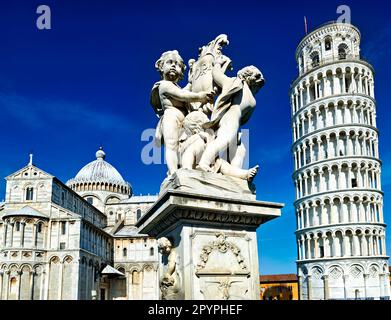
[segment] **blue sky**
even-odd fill
[[[292,181],[293,162],[290,152],[292,139],[288,90],[291,82],[298,75],[294,55],[296,46],[304,35],[303,15],[307,17],[310,30],[327,21],[337,20],[336,6],[343,4],[349,5],[352,12],[352,23],[359,27],[362,34],[362,56],[373,65],[376,71],[375,86],[378,104],[378,125],[380,132],[380,150],[383,163],[383,187],[385,194],[385,221],[389,224],[391,220],[388,201],[391,196],[391,128],[386,124],[391,115],[389,85],[391,42],[390,4],[382,1],[326,1],[296,1],[292,4],[264,1],[218,2],[153,1],[133,3],[129,1],[17,1],[0,6],[0,110],[1,114],[0,177],[5,177],[28,163],[28,152],[33,149],[35,164],[65,182],[74,176],[83,165],[92,160],[99,145],[103,143],[108,159],[133,186],[135,194],[157,193],[166,171],[165,165],[143,165],[140,152],[145,145],[140,134],[146,129],[155,127],[157,119],[149,103],[150,88],[160,78],[153,65],[163,51],[177,49],[186,61],[197,56],[197,48],[221,33],[226,33],[231,41],[225,52],[233,61],[235,70],[250,64],[256,65],[262,70],[267,82],[257,97],[257,108],[247,127],[250,131],[250,165],[260,164],[261,170],[255,181],[259,200],[281,202],[286,204],[282,217],[264,225],[258,231],[260,247],[260,270],[262,274],[295,273],[296,246],[294,234],[296,225],[293,208],[294,192]],[[41,4],[48,4],[52,11],[52,29],[40,31],[36,27],[36,7]],[[0,184],[0,200],[4,197],[5,181]],[[387,246],[391,249],[391,241],[388,237]]]

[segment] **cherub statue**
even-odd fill
[[[225,151],[227,147],[237,138],[239,128],[247,122],[253,112],[256,105],[256,101],[254,96],[263,86],[265,81],[261,72],[255,66],[249,66],[242,69],[237,73],[237,77],[231,78],[225,75],[220,63],[226,63],[226,61],[221,62],[216,59],[213,69],[213,80],[221,89],[221,93],[215,102],[213,112],[211,117],[211,121],[204,125],[204,129],[214,129],[216,132],[216,138],[212,141],[208,143],[199,163],[199,168],[204,171],[213,172],[214,170],[212,165],[219,153]]]
[[[163,53],[155,65],[161,76],[162,80],[156,83],[152,89],[150,102],[160,120],[158,124],[155,136],[155,140],[159,146],[163,142],[165,146],[165,153],[168,170],[169,175],[173,174],[178,168],[178,148],[181,125],[186,115],[191,107],[190,102],[200,102],[204,103],[211,102],[214,96],[213,90],[208,92],[204,91],[196,93],[180,88],[177,83],[182,79],[186,67],[177,50],[169,51]]]
[[[167,268],[165,272],[160,281],[160,287],[162,295],[163,300],[177,299],[180,293],[180,281],[179,276],[177,272],[177,255],[176,251],[171,242],[168,238],[164,237],[158,239],[158,247],[159,251],[163,256],[167,256],[168,263]]]
[[[182,135],[179,147],[179,151],[181,159],[181,167],[185,169],[192,170],[196,169],[197,165],[209,143],[213,142],[214,138],[214,130],[204,130],[203,126],[210,121],[207,116],[200,110],[192,112],[186,116],[183,122],[184,135]],[[211,171],[217,173],[221,173],[224,175],[231,176],[250,181],[251,183],[258,171],[259,167],[258,165],[248,170],[245,170],[232,165],[217,155],[211,164]]]

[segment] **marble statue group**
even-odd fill
[[[191,59],[189,63],[188,84],[182,89],[177,83],[183,79],[186,67],[184,62],[177,50],[164,52],[156,63],[156,67],[161,76],[161,80],[153,85],[151,96],[151,104],[160,120],[157,126],[155,140],[158,145],[164,145],[166,161],[168,168],[168,176],[174,174],[178,169],[197,170],[205,172],[212,172],[245,180],[252,181],[258,171],[258,165],[246,171],[242,168],[246,152],[245,148],[241,140],[240,127],[248,121],[256,105],[255,95],[263,86],[265,81],[259,69],[253,66],[246,67],[238,71],[236,77],[229,77],[224,73],[231,68],[231,60],[222,53],[222,48],[229,43],[226,35],[220,35],[215,39],[199,49],[199,55],[198,60]]]

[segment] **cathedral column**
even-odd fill
[[[362,78],[362,74],[360,71],[358,75],[359,77],[359,82],[358,89],[360,94],[363,94]]]
[[[346,301],[349,297],[348,298],[349,286],[348,288],[349,280],[349,275],[343,275],[344,287],[344,298]]]
[[[329,124],[329,112],[328,114],[329,107],[327,106],[325,106],[325,126],[323,127],[327,127]]]
[[[315,112],[316,118],[316,120],[314,122],[315,126],[315,130],[321,129],[320,128],[320,112],[318,108]]]
[[[3,290],[3,277],[4,271],[2,270],[0,270],[0,300],[2,300]]]
[[[345,81],[346,72],[344,70],[342,73],[342,92],[340,93],[345,94],[346,94],[346,81],[345,83],[346,79]]]
[[[301,229],[304,229],[305,228],[304,219],[304,215],[303,208],[300,208],[300,213],[301,225]]]
[[[301,247],[301,241],[299,240],[297,240],[298,250],[298,260],[300,261],[302,260]]]
[[[344,257],[348,256],[349,250],[350,252],[349,247],[350,243],[349,238],[346,234],[346,232],[343,236],[343,255]]]
[[[385,235],[381,236],[381,239],[382,251],[381,255],[386,255],[386,242]]]
[[[318,244],[319,238],[316,236],[314,236],[314,259],[318,259],[320,257],[319,252],[319,242]]]
[[[312,277],[311,275],[307,275],[307,282],[308,286],[307,288],[308,294],[307,292],[308,296],[308,300],[312,300]]]
[[[360,251],[358,237],[356,234],[353,234],[353,256],[358,256],[360,255]]]
[[[307,235],[305,242],[306,242],[306,259],[309,260],[311,259],[311,252],[310,243],[310,239]]]
[[[321,146],[322,140],[318,139],[317,140],[318,152],[317,157],[317,161],[321,160],[323,158],[323,154]]]
[[[304,102],[303,93],[304,89],[301,84],[299,89],[300,93],[300,107],[303,108],[304,106]]]
[[[311,192],[312,194],[316,193],[315,184],[315,178],[316,174],[313,172],[312,171],[310,175],[311,179]]]
[[[330,246],[329,241],[327,236],[322,236],[323,243],[324,249],[324,256],[325,258],[329,258],[330,256]]]
[[[21,284],[21,278],[22,272],[18,270],[16,273],[17,273],[17,284],[18,282],[17,289],[16,300],[20,300]]]
[[[300,168],[302,164],[301,159],[301,152],[300,147],[297,148],[298,160],[298,166],[297,170],[298,169]]]
[[[34,280],[35,280],[34,278],[36,274],[35,270],[33,269],[30,273],[30,300],[33,300],[34,298]]]
[[[315,92],[315,100],[318,100],[319,98],[319,92],[318,94],[319,86],[319,80],[315,79],[317,80],[314,80]]]
[[[313,144],[312,139],[309,144],[310,154],[310,163],[313,163],[314,161],[314,142]]]
[[[324,299],[327,300],[329,299],[329,282],[328,275],[324,275],[323,277],[324,283]]]
[[[313,122],[312,119],[313,115],[310,113],[307,114],[308,122],[308,133],[313,131],[314,130],[313,126]]]
[[[3,225],[4,232],[3,237],[3,247],[6,247],[7,245],[7,234],[9,222],[7,221],[5,221]],[[1,295],[0,297],[1,299]]]
[[[327,157],[328,159],[332,158],[332,150],[331,146],[332,148],[330,141],[331,143],[331,139],[329,135],[326,136],[327,146]]]
[[[36,248],[37,246],[37,230],[38,226],[37,223],[34,223],[33,226],[33,230],[32,239],[33,247]]]
[[[303,276],[299,275],[298,277],[299,291],[299,300],[302,301],[303,299]]]
[[[24,245],[25,232],[25,228],[26,222],[22,222],[20,223],[21,229],[20,244],[21,247],[25,246]]]
[[[8,300],[9,296],[10,286],[10,271],[8,270],[6,271],[5,272],[5,276],[3,276],[4,288],[5,292],[4,293],[5,299],[3,300]]]
[[[309,228],[310,226],[309,210],[309,206],[307,204],[305,207],[305,218],[306,222],[305,224],[305,228]]]
[[[15,226],[14,222],[12,222],[10,223],[11,227],[11,232],[10,241],[11,239],[10,243],[10,247],[13,247],[14,233],[14,224]]]
[[[325,203],[323,202],[320,203],[321,211],[321,225],[325,225],[327,223],[326,212],[325,207]]]
[[[369,274],[364,274],[364,288],[365,290],[364,289],[365,300],[368,296],[367,289],[367,284],[369,276]]]
[[[308,83],[306,83],[306,87],[307,97],[306,102],[308,105],[311,101],[310,92],[310,84]]]

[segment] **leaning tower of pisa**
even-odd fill
[[[381,165],[378,148],[378,131],[376,127],[376,104],[374,92],[374,71],[371,65],[360,58],[360,31],[351,24],[331,22],[321,26],[307,35],[299,44],[296,53],[296,59],[298,63],[299,76],[292,84],[290,93],[292,112],[293,144],[292,149],[295,170],[293,175],[296,191],[295,209],[297,220],[298,271],[301,300],[333,299],[389,299],[390,293],[388,260],[385,244],[385,226],[383,218],[383,194],[381,190]]]

